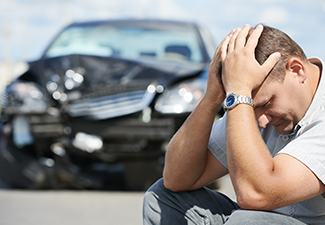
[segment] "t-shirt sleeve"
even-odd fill
[[[290,155],[298,160],[304,164],[325,184],[325,121],[320,122],[320,120],[314,122],[304,127],[304,130],[297,131],[302,134],[300,135],[298,134],[296,138],[289,143],[286,147],[279,151],[279,153],[284,153]]]
[[[208,145],[208,148],[213,155],[220,161],[222,165],[228,168],[226,150],[225,134],[226,122],[226,115],[224,115],[224,116],[215,122],[212,128],[212,129]]]

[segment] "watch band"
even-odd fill
[[[250,105],[253,106],[252,99],[253,98],[247,97],[249,96],[237,95],[238,103],[245,103]]]

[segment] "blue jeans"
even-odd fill
[[[188,225],[201,224],[208,225],[216,224],[214,225],[224,224],[228,225],[237,224],[244,225],[242,224],[277,225],[303,225],[305,224],[291,217],[275,213],[262,211],[243,210],[234,202],[226,196],[220,193],[211,190],[207,188],[203,188],[193,191],[175,193],[165,188],[163,183],[163,179],[159,179],[153,186],[149,188],[144,197],[143,212],[143,224],[146,225],[152,224],[171,225],[175,224],[180,225]]]

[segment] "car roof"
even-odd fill
[[[75,22],[69,25],[70,26],[84,26],[91,25],[110,24],[121,24],[125,23],[134,24],[139,24],[143,23],[145,24],[149,23],[156,24],[175,25],[186,26],[187,25],[197,26],[197,23],[193,22],[189,22],[172,20],[154,19],[111,19],[109,20],[99,20],[91,21],[79,22]]]
[[[116,26],[123,25],[121,26],[128,25],[141,26],[148,27],[146,26],[152,27],[161,26],[190,27],[199,35],[201,40],[200,28],[202,27],[197,22],[189,21],[179,21],[175,20],[159,19],[105,19],[107,20],[82,21],[78,21],[71,23],[71,24],[64,27],[63,28],[52,40],[43,53],[41,57],[42,58],[44,58],[46,52],[53,42],[61,33],[70,28],[75,27],[82,27],[93,26],[109,24],[113,25],[115,24]],[[206,57],[210,59],[206,52]],[[203,51],[206,51],[205,47]]]

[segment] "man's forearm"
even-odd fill
[[[171,140],[168,150],[166,154],[164,174],[164,183],[167,188],[175,190],[188,190],[198,188],[206,182],[213,181],[209,179],[214,179],[227,173],[226,168],[222,166],[208,150],[207,147],[213,123],[217,112],[225,97],[225,93],[221,78],[221,72],[220,68],[221,64],[220,57],[220,46],[228,39],[224,39],[217,48],[214,57],[209,66],[207,86],[207,90],[205,96],[197,107],[192,113],[187,120]],[[210,173],[206,172],[210,167],[214,167]],[[221,171],[219,174],[215,175],[219,170]]]
[[[201,175],[205,167],[207,152],[207,147],[212,126],[218,109],[221,105],[213,105],[203,99],[197,107],[179,130],[174,136],[170,142],[166,156],[164,174],[165,184],[170,187],[177,190],[186,189],[194,185]]]
[[[230,176],[231,176],[236,193],[240,200],[240,196],[247,195],[251,193],[257,194],[265,192],[265,187],[268,191],[271,189],[264,186],[272,181],[273,163],[273,159],[261,137],[255,121],[255,115],[252,107],[246,104],[240,104],[227,113],[227,127],[226,131],[227,151],[228,163]]]

